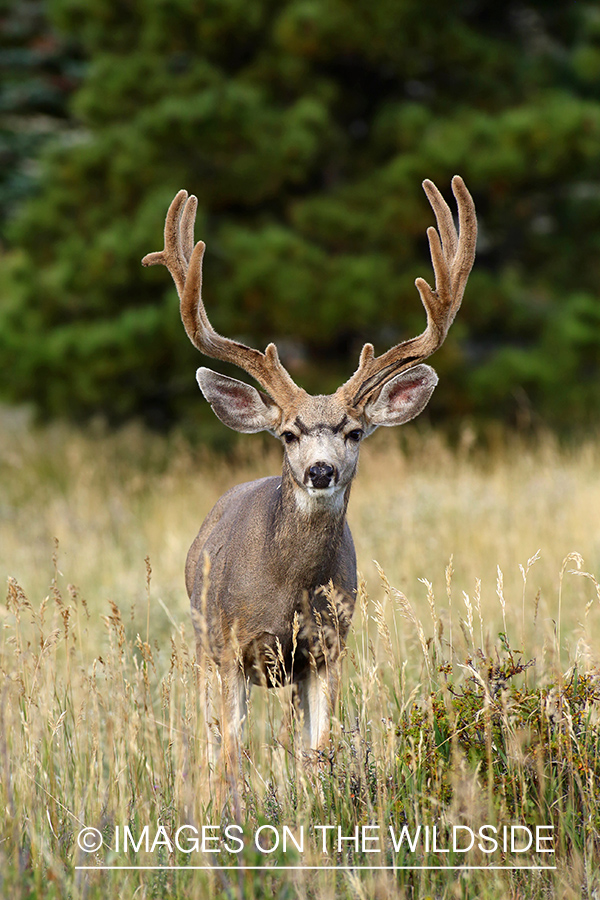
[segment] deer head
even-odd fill
[[[284,446],[285,464],[300,492],[323,501],[343,496],[355,473],[360,442],[379,426],[396,426],[411,420],[424,409],[438,381],[435,371],[422,362],[442,344],[460,306],[467,279],[474,261],[477,230],[474,203],[461,177],[454,176],[452,186],[458,207],[459,228],[457,233],[450,209],[431,180],[422,183],[436,217],[439,233],[432,226],[427,230],[435,278],[435,289],[420,277],[415,282],[428,317],[423,334],[398,344],[376,358],[372,343],[364,344],[356,372],[330,396],[311,396],[296,384],[282,364],[275,345],[270,342],[264,353],[218,334],[209,322],[201,295],[204,242],[194,244],[193,235],[197,199],[180,190],[171,204],[166,218],[164,250],[144,256],[143,265],[164,264],[170,271],[179,293],[181,317],[190,340],[204,355],[235,364],[254,378],[263,390],[203,367],[196,372],[201,390],[221,422],[240,432],[267,431],[280,438]]]

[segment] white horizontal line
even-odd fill
[[[441,866],[403,866],[399,865],[387,866],[370,866],[348,865],[322,866],[257,866],[240,864],[235,866],[196,866],[192,865],[172,866],[165,865],[145,866],[129,866],[125,865],[107,866],[100,865],[80,866],[75,866],[75,870],[216,870],[229,871],[250,870],[273,871],[297,871],[308,870],[312,871],[327,870],[388,870],[392,871],[403,870],[429,870],[442,871],[493,870],[511,871],[518,870],[556,870],[558,866],[526,865],[505,866],[495,865],[467,866],[453,866],[449,865]]]

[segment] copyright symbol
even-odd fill
[[[86,827],[80,831],[77,837],[77,842],[80,849],[84,852],[89,853],[93,853],[99,850],[103,843],[102,833],[97,829],[92,827]]]

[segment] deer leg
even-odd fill
[[[208,759],[211,769],[215,769],[223,749],[227,764],[233,772],[241,763],[240,750],[241,740],[246,719],[249,690],[243,673],[237,665],[226,665],[219,667],[213,662],[208,662],[204,658],[205,664],[202,668],[202,689],[204,710],[204,719],[207,731]]]
[[[205,668],[203,672],[203,683],[202,687],[204,711],[204,719],[207,732],[207,739],[208,759],[211,769],[214,769],[219,758],[221,745],[221,733],[219,723],[220,718],[219,714],[218,705],[215,701],[217,682],[217,675],[213,667],[211,666]]]
[[[221,732],[226,765],[232,773],[241,773],[241,741],[244,727],[247,717],[247,707],[249,691],[244,673],[237,663],[221,667]]]
[[[300,709],[303,715],[303,741],[305,748],[315,751],[323,750],[327,745],[329,739],[330,717],[335,705],[338,691],[339,675],[337,665],[331,663],[326,667],[322,667],[318,669],[311,667],[307,677],[296,686]]]

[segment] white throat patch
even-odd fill
[[[296,484],[294,487],[294,493],[298,510],[305,515],[309,515],[319,510],[329,510],[333,513],[338,513],[343,512],[345,488],[338,485],[331,485],[326,488],[318,489],[311,486],[301,486]]]

